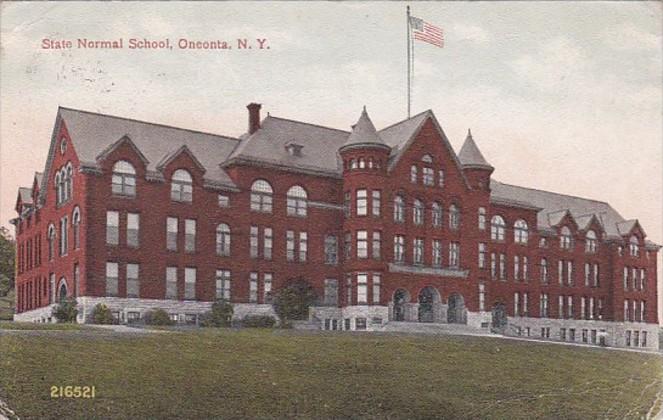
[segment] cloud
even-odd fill
[[[624,23],[614,27],[606,28],[603,32],[601,37],[608,46],[617,50],[634,50],[638,51],[645,50],[660,50],[661,46],[661,35],[652,33],[646,32],[637,27],[632,23]]]
[[[485,44],[489,42],[491,38],[490,34],[482,28],[478,26],[462,24],[454,24],[451,30],[448,34],[448,38],[458,41],[468,41],[473,42],[479,44]]]

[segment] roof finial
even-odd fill
[[[367,112],[366,107],[366,105],[364,105],[363,108],[363,112],[366,113]]]
[[[468,130],[467,137],[470,138],[472,137],[471,130],[469,127]]]

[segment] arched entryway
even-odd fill
[[[440,302],[440,296],[438,291],[434,288],[430,286],[427,286],[422,289],[419,294],[418,299],[418,318],[419,322],[435,322],[434,308],[434,304]]]
[[[66,300],[67,296],[67,289],[66,280],[63,278],[61,278],[58,289],[58,301],[61,301]]]
[[[406,290],[402,289],[398,289],[394,292],[393,301],[393,321],[405,321],[405,305],[410,302],[410,294]]]
[[[507,324],[507,318],[506,307],[502,302],[497,302],[493,305],[492,312],[492,329],[495,331],[504,331]]]
[[[447,319],[447,323],[453,323],[466,324],[467,322],[466,310],[463,296],[459,294],[455,293],[450,296],[448,300]]]

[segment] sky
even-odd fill
[[[246,103],[257,101],[273,115],[347,129],[356,122],[364,104],[378,129],[406,118],[406,2],[316,2],[250,3],[106,2],[100,3],[2,2],[0,8],[0,225],[9,226],[18,186],[30,186],[34,172],[43,170],[58,105],[235,136],[247,131]],[[662,2],[411,2],[412,14],[444,29],[446,46],[442,49],[423,43],[415,44],[413,114],[432,108],[457,152],[469,128],[486,159],[496,168],[493,177],[499,181],[607,201],[627,219],[638,218],[651,240],[663,244],[663,161]],[[82,38],[101,40],[128,39],[171,40],[173,50],[41,49],[43,38],[76,40]],[[175,45],[180,38],[203,41],[267,38],[268,50],[181,50]]]

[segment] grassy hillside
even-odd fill
[[[15,294],[15,290],[11,290],[8,295],[4,297],[0,297],[0,320],[9,320],[13,319],[14,310]]]
[[[381,335],[342,333],[335,334],[256,330],[224,330],[153,334],[139,337],[89,331],[45,332],[28,335],[0,335],[0,397],[22,418],[391,418],[395,419],[430,418],[638,418],[647,413],[662,385],[663,358],[656,355],[478,337]],[[50,386],[96,386],[95,399],[50,398]]]

